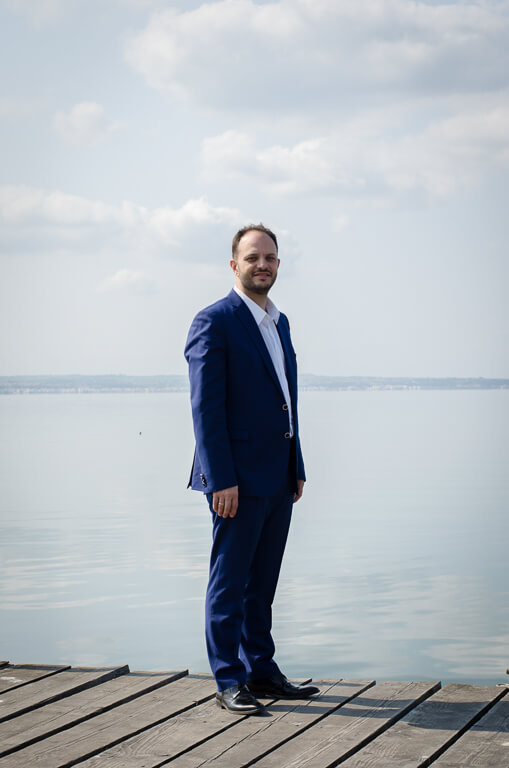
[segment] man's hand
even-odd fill
[[[238,505],[238,486],[233,486],[233,487],[213,492],[213,510],[221,517],[226,518],[230,517],[232,518],[236,516]]]
[[[302,497],[304,486],[305,481],[301,479],[297,479],[297,491],[294,495],[293,503],[294,502],[295,503]]]

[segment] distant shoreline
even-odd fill
[[[189,391],[187,375],[132,376],[126,375],[75,375],[35,376],[0,376],[0,394],[80,394],[103,393],[167,393]],[[299,377],[300,390],[318,391],[423,390],[482,390],[509,389],[509,379],[477,377],[473,378],[435,377],[383,377],[353,376],[347,377],[304,374]]]

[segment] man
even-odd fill
[[[279,312],[267,295],[276,279],[279,264],[277,239],[273,232],[260,224],[244,227],[233,237],[231,266],[236,283],[229,295],[198,313],[190,328],[185,351],[189,370],[196,449],[189,485],[206,493],[213,520],[213,540],[206,603],[206,638],[209,661],[218,686],[217,704],[237,714],[257,714],[265,708],[255,697],[306,698],[319,692],[315,686],[292,685],[281,672],[273,658],[275,648],[271,633],[271,610],[294,503],[302,497],[305,475],[299,438],[297,410],[297,367],[287,318]]]

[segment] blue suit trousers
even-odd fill
[[[237,513],[234,518],[221,518],[212,510],[212,494],[206,495],[213,518],[213,539],[206,602],[206,640],[209,660],[219,691],[237,684],[244,684],[246,680],[270,677],[280,671],[273,659],[275,648],[271,633],[272,621],[272,606],[289,529],[293,505],[294,483],[289,475],[279,491],[271,496],[240,496]]]

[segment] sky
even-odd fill
[[[271,297],[289,317],[301,373],[347,376],[460,376],[509,377],[508,225],[509,135],[509,0],[442,2],[438,0],[187,0],[0,0],[0,375],[55,374],[183,374],[186,370],[182,349],[194,313],[229,292],[234,280],[229,265],[232,234],[245,223],[261,221],[279,234],[281,266]]]

